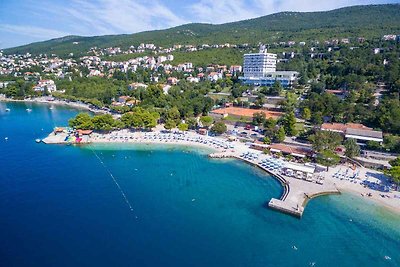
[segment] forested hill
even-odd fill
[[[248,20],[216,25],[194,23],[163,30],[143,32],[134,34],[114,35],[89,37],[69,36],[31,44],[5,50],[5,54],[26,53],[38,54],[43,53],[52,53],[62,56],[70,53],[79,54],[85,53],[91,47],[113,47],[117,46],[124,48],[142,43],[153,43],[159,46],[170,46],[174,44],[220,44],[227,43],[238,44],[242,43],[275,42],[292,40],[296,41],[323,40],[332,38],[351,37],[361,36],[367,38],[380,37],[385,34],[400,34],[400,4],[390,4],[386,5],[373,5],[348,7],[324,12],[283,12]]]

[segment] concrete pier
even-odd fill
[[[42,139],[42,142],[46,144],[68,144],[66,143],[68,142],[64,141],[67,136],[67,134],[65,133],[57,133],[59,134],[50,133],[46,138]]]
[[[46,138],[42,139],[42,142],[46,144],[70,144],[70,142],[66,141],[65,141],[68,136],[68,134],[63,132],[55,134],[56,133],[52,132]],[[81,139],[80,144],[83,144],[90,143],[89,138],[88,136],[82,136],[82,141]]]
[[[298,217],[301,217],[309,200],[319,196],[331,194],[340,194],[340,192],[333,183],[326,181],[322,184],[312,182],[283,175],[275,171],[271,171],[258,164],[256,161],[245,159],[233,152],[225,152],[221,153],[215,153],[208,155],[212,158],[236,158],[252,165],[256,166],[270,174],[280,181],[284,189],[282,196],[278,199],[273,198],[269,201],[268,206],[273,209]]]

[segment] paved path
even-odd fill
[[[268,206],[279,211],[293,215],[298,217],[302,217],[306,205],[310,199],[318,196],[330,194],[340,194],[340,191],[336,188],[335,184],[330,181],[326,181],[322,184],[319,184],[295,178],[280,174],[278,171],[272,171],[265,168],[258,163],[260,159],[254,160],[250,160],[242,157],[236,152],[224,152],[220,153],[216,153],[210,154],[210,157],[215,158],[236,158],[244,161],[252,165],[254,165],[269,173],[279,180],[284,188],[284,191],[280,199],[272,198],[269,202]]]

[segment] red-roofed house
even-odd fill
[[[381,131],[376,131],[362,124],[356,123],[349,123],[345,124],[339,123],[325,123],[321,125],[321,130],[325,131],[329,131],[336,132],[342,134],[347,138],[351,138],[356,139],[359,144],[362,145],[369,141],[374,141],[379,143],[383,142],[383,135]]]
[[[214,81],[216,81],[220,79],[222,79],[222,73],[215,72],[211,72],[210,74],[209,72],[208,79],[208,80],[216,82]]]
[[[178,83],[178,79],[174,77],[169,77],[167,80],[167,84],[172,85],[176,85]]]

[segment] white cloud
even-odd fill
[[[346,6],[366,4],[373,2],[373,0],[322,0],[318,1],[312,0],[221,0],[217,1],[213,0],[201,0],[198,2],[193,4],[188,7],[188,12],[192,14],[193,21],[196,21],[212,23],[220,23],[237,21],[266,15],[283,11],[316,11],[329,10]]]
[[[65,20],[69,21],[69,27],[76,29],[79,34],[88,35],[114,34],[119,33],[131,33],[149,30],[165,28],[182,24],[187,22],[176,15],[166,6],[156,1],[149,2],[138,0],[100,0],[95,3],[87,1],[77,0],[72,0],[63,10]],[[49,7],[48,12],[52,13],[54,9]]]
[[[6,20],[6,16],[2,16],[0,7],[0,32],[3,37],[4,46],[7,46],[59,37],[67,35],[80,35],[87,36],[111,34],[130,33],[167,28],[191,22],[225,23],[262,16],[282,11],[308,11],[327,10],[350,5],[389,2],[394,0],[321,0],[317,1],[313,0],[151,0],[73,0],[65,1],[41,0],[39,5],[33,0],[17,1],[16,7],[7,11],[13,19]],[[24,10],[23,14],[17,10]]]
[[[197,3],[191,5],[188,9],[193,16],[196,21],[212,23],[220,23],[236,21],[254,17],[258,16],[258,12],[249,6],[249,1],[239,0],[221,0],[217,1],[213,0],[202,0]]]
[[[37,27],[33,26],[19,25],[4,24],[0,24],[0,31],[7,32],[20,35],[28,36],[37,38],[41,38],[48,39],[63,36],[69,35],[69,33],[52,29]]]

